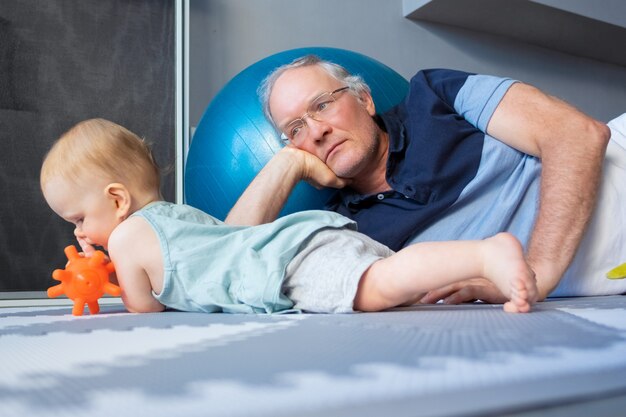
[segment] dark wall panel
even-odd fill
[[[63,247],[74,242],[73,226],[56,217],[43,200],[38,181],[40,165],[47,149],[62,133],[81,120],[94,117],[103,117],[121,124],[153,143],[157,160],[167,171],[163,179],[163,192],[166,199],[174,201],[175,123],[175,9],[173,0],[16,0],[0,2],[0,292],[45,290],[52,285],[51,271],[66,264]]]

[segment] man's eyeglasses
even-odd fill
[[[308,117],[317,121],[322,121],[326,120],[334,115],[337,109],[336,102],[339,94],[349,89],[349,85],[330,92],[325,92],[313,100],[306,111],[301,117],[294,120],[285,127],[281,135],[281,139],[295,143],[301,143],[308,136],[308,125],[305,119]]]

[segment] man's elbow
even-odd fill
[[[585,126],[583,131],[585,132],[588,139],[589,144],[595,149],[604,154],[605,151],[611,136],[611,132],[609,127],[604,123],[601,122],[594,119],[589,119]]]

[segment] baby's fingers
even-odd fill
[[[80,246],[85,257],[91,257],[95,252],[96,251],[93,245],[89,244],[85,239],[81,238],[77,238],[79,245]]]

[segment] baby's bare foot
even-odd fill
[[[503,308],[505,312],[516,313],[525,313],[531,311],[531,306],[534,301],[534,299],[531,303],[529,292],[525,287],[525,285],[519,285],[524,283],[523,281],[518,282],[519,287],[511,289],[511,300],[504,304]],[[513,287],[513,281],[512,284]]]
[[[485,277],[494,283],[509,300],[504,306],[505,312],[528,312],[537,298],[537,287],[534,273],[525,260],[522,246],[514,236],[508,233],[501,233],[485,240]]]

